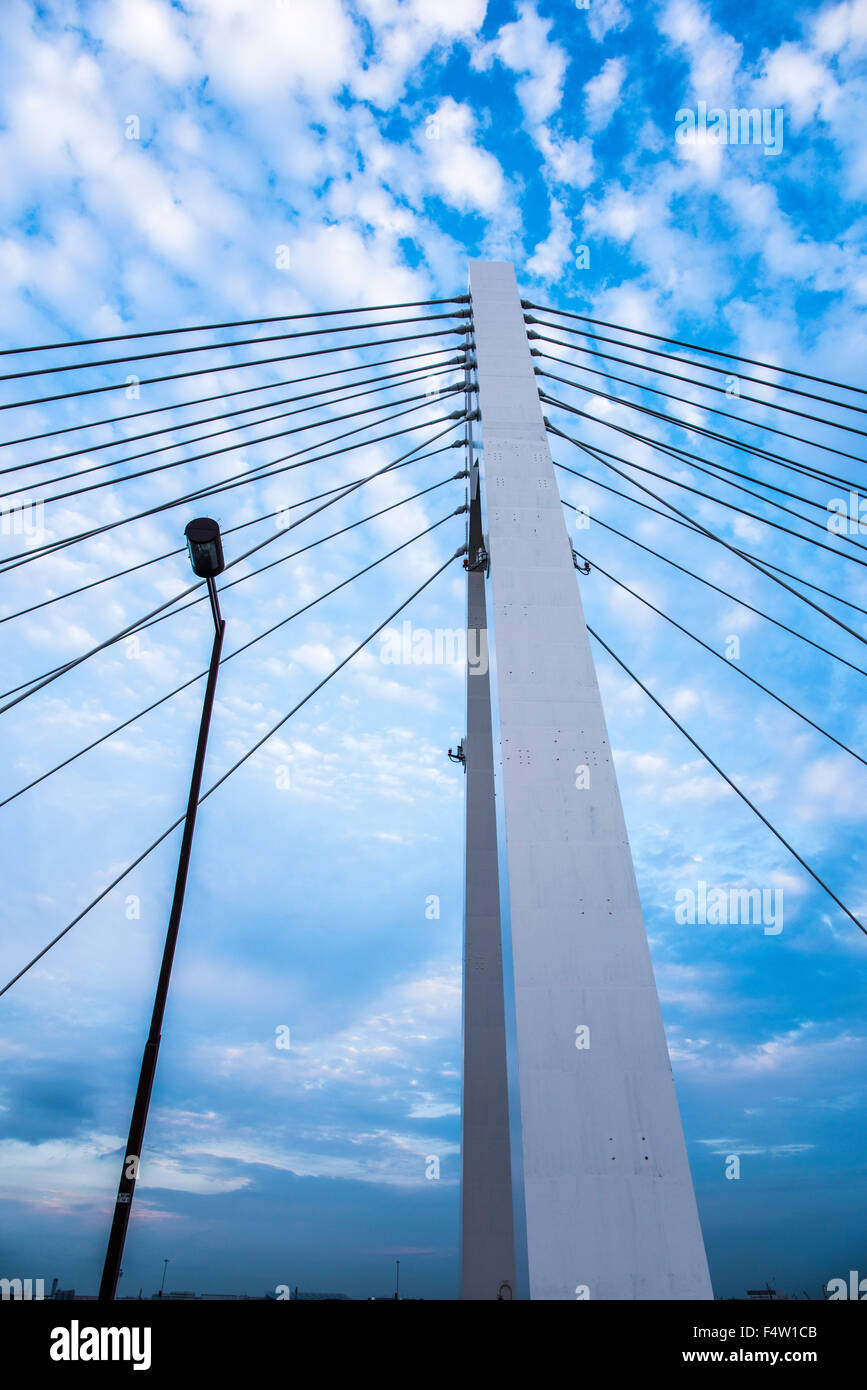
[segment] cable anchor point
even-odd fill
[[[485,545],[482,544],[469,551],[464,561],[464,567],[469,572],[484,570],[489,574],[490,562],[490,557]]]

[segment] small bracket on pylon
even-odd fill
[[[453,762],[462,764],[464,767],[464,771],[466,771],[466,758],[463,741],[459,742],[455,751],[450,748],[448,750],[448,757]]]
[[[573,547],[572,552],[573,564],[575,569],[582,574],[589,574],[591,571],[591,567],[589,561],[585,559],[583,565],[579,563],[579,556]]]

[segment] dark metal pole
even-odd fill
[[[99,1293],[100,1301],[110,1301],[115,1298],[126,1234],[140,1161],[161,1036],[161,1030],[182,911],[206,749],[225,625],[221,617],[213,579],[208,579],[208,589],[216,628],[196,750],[173,899],[149,1034],[144,1051],[139,1079]]]

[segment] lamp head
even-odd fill
[[[191,565],[194,573],[201,578],[214,578],[224,570],[225,566],[219,524],[211,518],[204,517],[192,520],[185,528],[185,534]]]

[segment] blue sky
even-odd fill
[[[462,294],[468,256],[511,259],[529,299],[858,384],[864,377],[867,6],[861,0],[815,7],[660,4],[406,0],[194,0],[40,5],[6,4],[2,64],[2,338],[10,345]],[[361,1295],[389,1291],[396,1257],[406,1294],[453,1298],[457,1292],[463,780],[444,752],[463,735],[463,668],[387,666],[375,641],[203,806],[121,1292],[151,1291],[170,1258],[168,1288],[257,1293],[284,1283]],[[731,1296],[770,1278],[793,1293],[856,1268],[864,1250],[865,939],[603,653],[598,661],[715,1290]],[[171,838],[0,1001],[0,1272],[96,1290],[172,889],[178,838]],[[857,913],[867,917],[859,866],[865,769],[594,572],[581,582],[588,618]],[[0,960],[5,981],[182,811],[200,701],[199,684],[1,810],[6,913]],[[720,650],[738,636],[741,666],[861,752],[867,744],[862,678],[593,524],[600,517],[860,665],[862,645],[716,547],[564,473],[562,495],[592,512],[575,545]],[[221,674],[205,782],[208,786],[462,543],[457,518],[234,661]],[[115,646],[0,719],[4,783],[12,791],[203,668],[210,643],[202,606],[145,634],[137,656]],[[230,650],[462,504],[463,483],[453,482],[224,595]],[[187,585],[183,556],[1,626],[3,690],[79,654]],[[177,546],[192,507],[180,508],[15,570],[4,577],[1,616]],[[294,447],[254,446],[239,432],[229,453],[44,509],[49,540],[115,519]],[[731,541],[864,605],[860,568],[653,479],[649,484]],[[370,445],[371,428],[354,454],[226,494],[217,514],[225,529],[382,467],[419,438]],[[198,378],[104,409],[112,394],[4,413],[4,439],[280,378],[277,369]],[[784,890],[785,928],[678,924],[675,894],[700,882]],[[675,140],[675,113],[698,104],[783,109],[783,150]],[[446,478],[461,466],[458,450],[371,485],[296,533],[299,545]],[[549,412],[561,429],[699,485],[701,475],[616,438],[603,420],[634,427],[635,413],[549,382],[595,421]],[[455,564],[406,611],[416,626],[454,628],[463,620],[463,574]],[[822,427],[737,405],[751,418],[863,453]],[[859,479],[861,465],[789,443],[783,452]],[[73,447],[65,437],[9,451],[5,467]],[[714,426],[709,394],[690,389],[689,419]],[[708,447],[712,457],[790,486],[771,469]],[[691,449],[705,445],[653,423],[648,432]],[[318,440],[338,431],[336,407],[318,414]],[[737,425],[738,437],[779,449],[780,439]],[[579,451],[558,443],[554,458],[581,468]],[[796,483],[825,508],[827,484]],[[553,348],[575,377],[586,358]],[[3,383],[2,402],[23,398],[23,383]],[[741,1179],[724,1178],[730,1154],[741,1156]],[[440,1158],[440,1179],[425,1178],[427,1156]],[[73,436],[94,448],[106,431]]]

